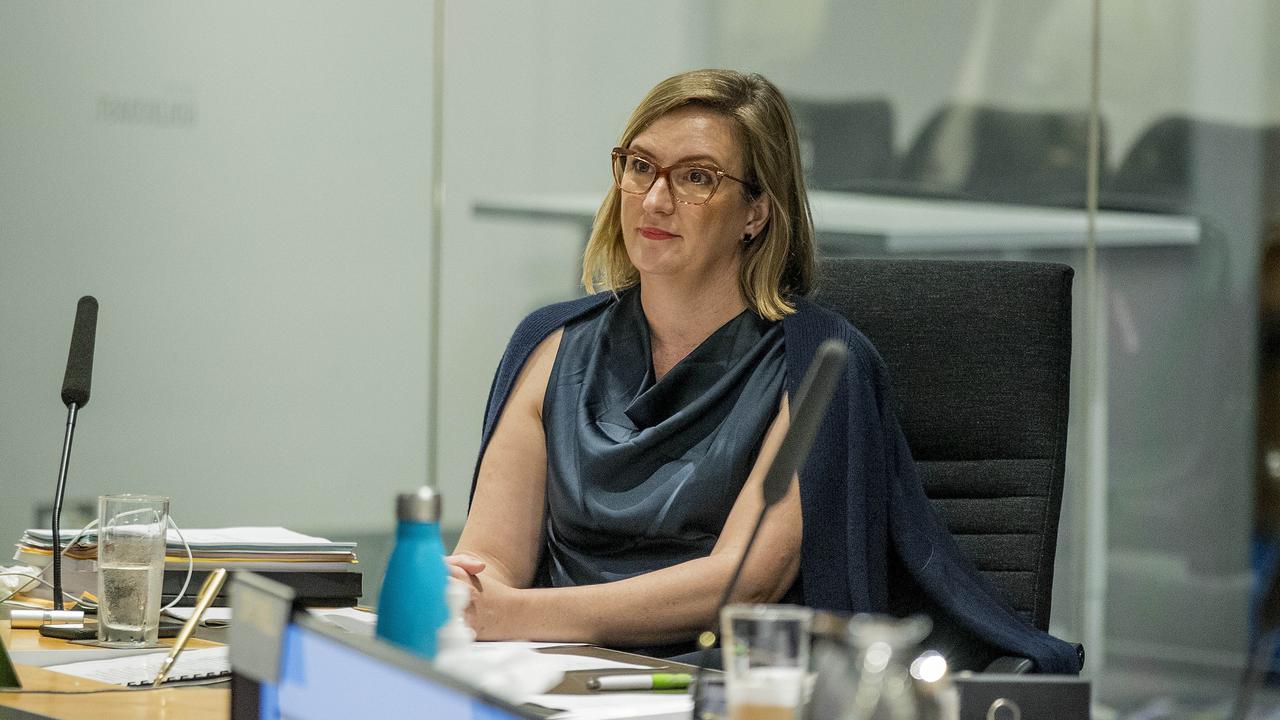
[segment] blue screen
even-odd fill
[[[261,688],[261,718],[281,718],[291,720],[317,720],[321,718],[398,717],[428,717],[443,720],[520,720],[522,716],[423,674],[399,667],[313,630],[291,623],[285,631],[278,685],[264,683]]]

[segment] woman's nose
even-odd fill
[[[654,182],[645,195],[643,206],[646,211],[661,213],[671,213],[674,208],[674,203],[669,182],[669,178],[665,175],[660,175]]]

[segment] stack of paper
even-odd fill
[[[356,544],[349,542],[332,542],[326,539],[304,535],[279,527],[235,527],[208,529],[184,529],[181,534],[171,528],[166,535],[166,569],[186,569],[188,561],[183,540],[190,546],[196,567],[222,567],[260,571],[276,570],[339,571],[350,570],[357,561],[355,553]],[[14,559],[24,564],[39,566],[48,564],[53,549],[53,533],[47,529],[30,529],[25,531],[18,545]],[[97,530],[88,530],[66,553],[66,558],[72,561],[97,561]],[[64,530],[60,533],[64,543],[72,539],[76,533]]]
[[[353,542],[335,542],[294,532],[281,527],[237,527],[208,529],[183,529],[181,536],[171,528],[166,535],[165,574],[161,597],[166,604],[178,597],[186,578],[188,559],[183,540],[191,548],[193,576],[179,602],[190,604],[207,573],[217,568],[255,571],[291,586],[303,603],[337,606],[353,606],[362,594],[362,580]],[[90,529],[66,551],[63,563],[63,585],[66,592],[74,596],[97,593],[97,533]],[[23,564],[43,568],[52,562],[53,533],[46,529],[31,529],[24,532],[18,544],[14,559]],[[28,592],[34,598],[52,598],[46,587]],[[71,542],[76,533],[64,530],[61,534],[64,543]]]

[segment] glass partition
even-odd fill
[[[762,72],[787,93],[796,117],[824,255],[1042,260],[1066,263],[1076,268],[1073,380],[1068,464],[1053,602],[1053,632],[1087,645],[1098,700],[1124,715],[1163,702],[1178,709],[1230,696],[1250,642],[1250,601],[1278,553],[1265,538],[1274,526],[1278,447],[1271,356],[1274,298],[1263,250],[1267,231],[1275,242],[1279,185],[1280,53],[1266,39],[1280,29],[1280,10],[1262,0],[1095,3],[1054,0],[972,0],[944,3],[811,0],[787,4],[758,2],[658,3],[641,11],[565,1],[524,7],[472,2],[448,5],[444,267],[442,439],[436,467],[447,497],[462,497],[471,481],[483,396],[508,333],[528,309],[577,294],[580,254],[593,213],[609,184],[606,156],[631,109],[649,87],[671,73],[706,65]],[[900,231],[905,217],[918,226],[936,217],[935,233]],[[450,522],[461,524],[463,507],[454,503]]]

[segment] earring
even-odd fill
[[[753,236],[749,233],[744,233],[742,241],[743,244],[749,244],[754,240]]]

